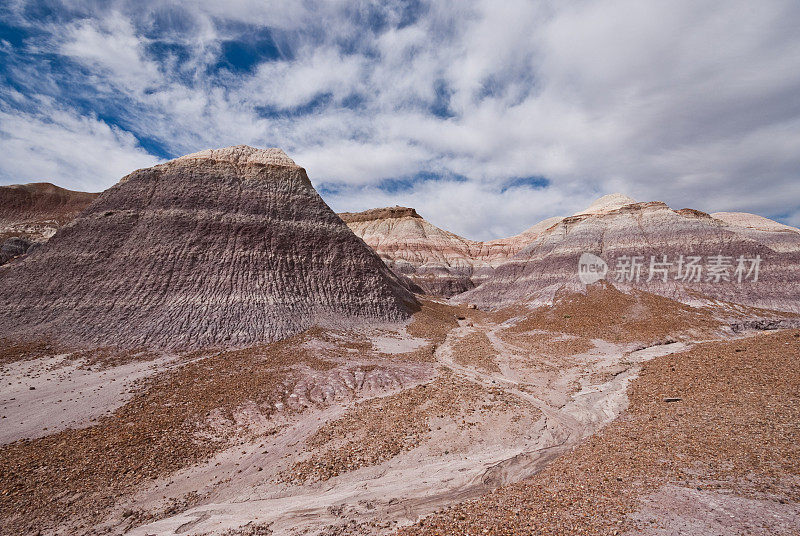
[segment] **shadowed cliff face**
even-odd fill
[[[77,344],[141,345],[165,347],[232,346],[280,339],[315,324],[344,324],[360,319],[395,321],[404,320],[416,303],[412,295],[369,248],[351,232],[315,192],[304,171],[284,155],[242,146],[190,155],[155,167],[136,171],[102,194],[84,213],[31,255],[0,270],[0,284],[11,291],[2,296],[6,313],[0,321],[0,332],[7,336],[40,335]]]

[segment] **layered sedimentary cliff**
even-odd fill
[[[709,298],[774,309],[800,312],[800,231],[754,215],[719,213],[714,216],[691,209],[673,210],[661,202],[629,203],[620,198],[621,203],[597,203],[588,210],[562,220],[537,237],[511,259],[496,269],[491,279],[474,289],[458,296],[456,300],[475,302],[486,307],[496,307],[523,300],[538,303],[546,302],[561,288],[580,290],[584,283],[579,276],[579,261],[584,253],[595,255],[608,265],[605,279],[621,289],[640,289],[688,302]],[[595,260],[593,271],[603,263]]]
[[[385,263],[397,273],[408,276],[424,293],[442,296],[452,296],[475,287],[491,276],[494,270],[550,226],[558,222],[560,218],[546,220],[514,237],[484,242],[469,240],[434,226],[421,217],[413,208],[401,207],[387,207],[356,213],[343,213],[339,215],[356,234],[378,253]]]
[[[21,237],[36,242],[41,242],[50,238],[58,228],[72,220],[93,202],[100,194],[67,190],[49,183],[32,183],[19,185],[0,186],[0,241],[13,237]]]
[[[103,194],[81,215],[31,255],[0,269],[0,284],[11,290],[0,298],[5,313],[0,320],[0,336],[45,336],[71,343],[159,346],[163,347],[232,346],[279,339],[313,325],[345,323],[360,319],[395,321],[405,319],[416,304],[414,297],[369,248],[349,230],[313,189],[305,171],[278,149],[262,150],[241,146],[220,150],[206,151],[133,172]]]

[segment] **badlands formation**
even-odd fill
[[[31,245],[43,242],[53,236],[58,228],[73,219],[93,201],[99,194],[66,190],[49,183],[33,183],[21,185],[0,186],[0,265],[26,252]]]
[[[411,278],[424,292],[487,308],[504,307],[520,301],[550,303],[557,292],[577,292],[582,285],[577,276],[579,258],[585,252],[604,258],[608,266],[607,279],[619,288],[644,290],[689,303],[710,299],[800,313],[800,283],[796,272],[800,259],[800,230],[752,214],[740,213],[718,213],[711,215],[691,209],[674,210],[660,202],[639,203],[623,194],[611,194],[599,199],[586,209],[569,217],[547,219],[516,236],[485,242],[471,241],[433,226],[410,208],[395,207],[340,215],[350,228],[377,252],[390,268]],[[721,255],[720,277],[707,278],[706,264]],[[678,263],[688,263],[691,257],[701,257],[696,273]],[[756,256],[759,260],[758,278],[750,268]],[[737,271],[740,256],[744,259],[741,281]],[[655,262],[654,276],[650,277],[651,260]]]
[[[0,298],[5,313],[0,320],[0,335],[44,337],[76,345],[112,343],[121,346],[198,347],[236,346],[280,339],[314,325],[344,323],[361,317],[390,322],[406,319],[415,305],[414,297],[363,242],[357,239],[316,193],[304,171],[279,150],[259,150],[242,146],[193,154],[147,169],[137,170],[103,193],[89,208],[34,253],[0,271],[0,285],[17,290]]]
[[[48,240],[60,226],[72,220],[95,200],[100,194],[67,190],[49,183],[33,183],[21,185],[0,186],[0,234],[5,235],[23,236],[35,240]]]
[[[128,175],[59,229],[47,243],[0,266],[3,314],[0,320],[0,534],[84,535],[556,535],[796,534],[800,523],[800,396],[797,230],[755,215],[672,210],[662,203],[639,203],[620,195],[606,196],[575,216],[547,220],[512,238],[477,243],[437,228],[409,208],[397,207],[336,216],[314,190],[305,172],[281,151],[241,146],[197,153]],[[584,286],[578,278],[578,258],[586,251],[605,259],[613,271],[617,256],[762,256],[759,281],[675,282],[601,280]]]
[[[422,292],[433,295],[452,296],[473,288],[490,277],[494,270],[550,226],[558,222],[562,218],[552,218],[539,223],[520,234],[509,238],[483,242],[469,240],[434,226],[422,218],[413,208],[399,207],[389,207],[356,213],[343,213],[339,214],[355,234],[363,239],[387,264],[395,272],[408,276]]]
[[[719,218],[691,209],[674,210],[660,202],[631,203],[620,206],[594,206],[583,212],[562,220],[537,237],[495,271],[492,279],[480,287],[460,295],[459,299],[491,307],[503,306],[522,300],[547,303],[559,291],[579,289],[580,282],[576,277],[578,260],[585,251],[597,255],[608,263],[607,279],[623,290],[637,289],[655,293],[689,303],[700,303],[708,299],[800,313],[800,281],[797,277],[797,267],[800,262],[800,230],[750,215],[723,216]],[[688,265],[691,258],[699,259],[694,273]],[[754,266],[758,263],[758,276]]]

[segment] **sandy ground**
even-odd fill
[[[620,417],[529,478],[499,488],[475,500],[453,504],[399,532],[405,536],[419,536],[475,534],[508,535],[553,535],[622,534],[738,536],[744,534],[797,534],[800,493],[800,417],[798,410],[800,331],[790,330],[694,344],[678,353],[665,354],[642,363],[639,375],[628,388],[628,407]]]
[[[744,533],[755,536],[771,536],[779,534],[800,534],[800,504],[778,502],[773,499],[741,497],[727,490],[716,491],[700,490],[672,485],[666,485],[644,499],[640,509],[630,517],[640,527],[627,533],[645,536],[677,536],[681,535],[712,536]]]
[[[597,341],[597,347],[585,355],[574,356],[573,367],[544,371],[539,370],[536,357],[505,344],[496,333],[506,327],[464,318],[435,351],[437,364],[479,389],[498,389],[516,399],[524,410],[521,416],[508,411],[488,417],[470,414],[475,425],[465,432],[451,419],[445,419],[423,444],[372,467],[363,467],[323,482],[289,486],[273,480],[291,461],[303,456],[303,443],[320,425],[344,414],[348,408],[339,404],[289,421],[281,432],[262,443],[234,447],[213,457],[207,464],[170,477],[171,485],[160,482],[142,495],[176,497],[195,489],[209,495],[203,504],[128,532],[132,535],[221,533],[250,523],[266,525],[277,534],[328,534],[333,530],[356,526],[370,533],[391,532],[455,501],[473,498],[499,486],[525,478],[540,470],[548,462],[615,418],[626,406],[625,388],[638,371],[638,363],[685,349],[683,342],[631,351],[625,346]],[[475,331],[486,333],[494,347],[494,358],[502,370],[492,373],[480,367],[464,367],[454,361],[453,347]],[[420,346],[399,334],[380,337],[378,347],[409,351]],[[153,501],[144,499],[127,508],[153,509]],[[524,412],[534,416],[521,427],[512,426],[511,419],[525,418]],[[605,371],[610,378],[600,383],[592,381]]]
[[[630,388],[649,363],[680,357],[695,348],[699,337],[732,339],[730,334],[715,331],[706,314],[700,331],[692,321],[668,321],[660,327],[629,314],[632,324],[611,330],[611,340],[593,336],[598,321],[582,322],[579,308],[570,301],[572,325],[522,313],[491,314],[433,303],[425,306],[422,324],[359,333],[314,331],[267,348],[173,362],[167,358],[89,370],[57,356],[8,364],[3,372],[3,441],[47,436],[59,430],[94,425],[98,434],[78,437],[89,459],[121,433],[172,433],[162,427],[180,425],[182,431],[141,461],[111,458],[103,480],[116,486],[107,498],[101,489],[74,487],[69,479],[54,481],[65,489],[35,490],[37,501],[68,509],[99,492],[103,507],[62,514],[52,507],[43,534],[222,535],[273,533],[290,535],[389,534],[405,527],[415,533],[421,520],[436,519],[455,505],[484,501],[531,480],[571,456],[628,410]],[[687,491],[664,486],[651,489],[634,515],[654,535],[678,534],[727,521],[715,506],[720,490]],[[46,447],[63,461],[28,460],[40,443],[33,441],[0,448],[0,475],[31,470],[30,478],[8,488],[15,505],[26,499],[19,490],[59,463],[72,463],[52,440]],[[796,524],[796,507],[773,512],[758,496],[725,503],[733,515],[759,514],[766,529]],[[181,411],[166,412],[147,424],[161,400],[194,416],[181,421]],[[203,450],[184,449],[162,467],[157,458],[188,442],[202,446]],[[36,519],[10,519],[21,533],[37,533]],[[676,505],[693,506],[692,513],[675,517]],[[91,477],[91,463],[75,475]],[[131,426],[114,424],[118,414]],[[475,522],[469,530],[492,525]],[[649,526],[651,517],[664,522]]]
[[[25,438],[31,439],[51,434],[64,429],[86,427],[101,415],[113,412],[130,398],[132,387],[141,380],[167,368],[174,358],[167,356],[143,363],[136,362],[114,367],[85,367],[85,361],[68,359],[66,354],[26,361],[20,361],[3,366],[0,388],[0,412],[2,424],[0,428],[0,445]]]

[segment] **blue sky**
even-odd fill
[[[600,195],[619,191],[640,200],[662,200],[677,208],[750,211],[800,226],[800,3],[786,0],[703,2],[684,0],[508,1],[472,0],[459,3],[415,1],[206,2],[5,0],[0,19],[0,184],[47,180],[72,189],[103,190],[134,169],[205,148],[242,144],[280,147],[307,169],[312,181],[335,210],[357,210],[395,204],[413,206],[431,222],[471,238],[484,239],[515,234],[547,217],[575,213]]]

